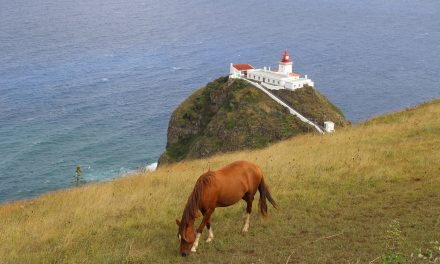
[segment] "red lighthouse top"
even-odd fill
[[[285,52],[283,53],[281,61],[282,63],[286,63],[291,62],[290,57],[287,51],[283,51]]]

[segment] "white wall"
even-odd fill
[[[324,127],[326,132],[334,132],[334,123],[330,121],[325,121],[324,123]]]
[[[242,75],[240,71],[238,71],[235,67],[234,69],[232,62],[230,65],[230,69],[229,78],[238,78],[242,77]]]
[[[292,63],[280,63],[279,66],[279,71],[280,73],[284,73],[289,74],[287,73],[292,73],[293,69]]]
[[[294,76],[289,76],[288,73],[274,72],[267,70],[255,69],[247,70],[247,78],[254,81],[263,82],[267,83],[271,85],[277,85],[285,88],[291,90],[293,90],[304,87],[304,85],[315,86],[312,80],[306,78],[302,78]],[[234,68],[231,63],[230,70],[230,78],[236,78],[245,77],[241,72]],[[290,64],[286,66],[291,66]]]
[[[314,83],[309,79],[301,78],[296,78],[298,79],[294,79],[286,81],[285,86],[286,89],[293,90],[304,87],[306,85],[313,86]]]

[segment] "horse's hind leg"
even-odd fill
[[[252,205],[254,197],[251,195],[250,195],[247,193],[244,198],[247,204],[245,218],[245,222],[243,227],[242,232],[247,232],[249,228],[250,216],[250,215],[252,211]]]

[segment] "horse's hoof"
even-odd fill
[[[248,233],[248,229],[243,229],[242,232],[246,233],[247,231]]]
[[[208,243],[212,242],[212,238],[209,238],[205,241]]]
[[[191,252],[196,253],[196,249],[192,248],[191,251]]]

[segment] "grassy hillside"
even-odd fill
[[[232,83],[228,83],[228,77],[221,77],[198,90],[183,102],[173,113],[168,127],[167,144],[166,150],[159,160],[160,165],[188,159],[207,157],[219,153],[229,152],[238,150],[262,148],[272,143],[289,138],[296,135],[315,131],[314,128],[294,117],[288,111],[258,89],[243,80],[236,80]],[[317,109],[320,111],[312,111],[304,112],[309,116],[318,118],[324,116],[332,118],[325,120],[334,120],[339,127],[349,123],[337,109],[327,99],[312,88],[304,88],[308,92],[294,91],[284,91],[283,95],[289,98],[295,98],[295,103],[301,104],[301,109],[313,110]]]
[[[370,263],[381,263],[383,258],[399,257],[411,263],[423,263],[428,262],[412,258],[410,253],[429,250],[435,252],[431,241],[440,240],[440,99],[413,109],[373,119],[365,123],[325,135],[306,134],[260,150],[238,152],[205,159],[164,166],[154,173],[141,174],[105,183],[91,184],[80,188],[52,193],[39,198],[0,206],[0,263],[195,263]],[[265,173],[266,181],[279,205],[279,210],[269,209],[269,219],[263,220],[255,212],[251,218],[251,225],[248,234],[240,233],[244,202],[231,207],[217,209],[213,216],[214,241],[210,244],[201,242],[197,253],[185,259],[178,254],[177,227],[173,221],[180,217],[186,200],[198,176],[210,167],[217,168],[233,161],[242,159],[252,161],[260,165]]]
[[[322,126],[325,121],[332,121],[336,124],[336,129],[349,125],[350,123],[344,116],[340,109],[331,103],[326,97],[322,95],[314,88],[310,86],[305,86],[304,88],[293,90],[295,91],[283,90],[273,90],[272,92],[306,117],[318,124]]]

